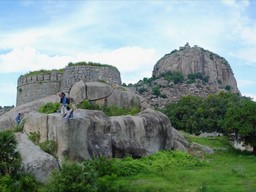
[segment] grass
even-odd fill
[[[27,73],[24,75],[22,76],[27,76],[25,77],[40,75],[49,74],[53,72],[60,73],[64,73],[64,69],[58,69],[48,70],[40,69],[42,70],[35,71],[31,71]]]
[[[206,155],[204,159],[201,159],[202,164],[190,163],[196,160],[185,155],[184,156],[174,155],[175,160],[169,159],[165,159],[172,162],[161,162],[160,165],[164,163],[167,165],[156,171],[151,171],[148,173],[127,177],[120,177],[117,183],[122,191],[151,192],[167,192],[171,191],[180,192],[244,192],[251,192],[256,191],[256,170],[255,165],[256,161],[256,157],[249,153],[245,152],[241,152],[231,148],[227,138],[225,137],[200,138],[195,136],[189,136],[189,140],[195,142],[215,148],[226,148],[226,150],[215,150],[215,153],[210,155]],[[162,160],[158,158],[153,161],[155,163]]]

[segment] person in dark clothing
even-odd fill
[[[21,121],[21,113],[18,113],[15,119],[17,125],[19,125],[19,124]]]
[[[61,108],[61,115],[65,115],[66,113],[66,108],[68,105],[68,99],[65,94],[66,93],[61,92],[63,93],[60,93],[59,95],[61,99],[60,98]]]

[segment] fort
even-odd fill
[[[60,92],[64,92],[68,93],[71,87],[77,82],[81,80],[85,82],[104,82],[113,85],[121,85],[121,80],[120,73],[117,68],[109,65],[104,65],[92,63],[79,62],[81,63],[70,64],[63,70],[59,70],[45,71],[41,73],[33,73],[22,75],[18,78],[17,87],[17,91],[16,106],[42,98],[46,97],[50,95],[56,94]]]

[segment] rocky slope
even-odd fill
[[[228,62],[222,57],[212,52],[197,46],[190,47],[188,43],[183,47],[178,50],[175,50],[161,58],[154,66],[152,77],[148,79],[146,78],[140,81],[131,88],[148,100],[149,100],[152,106],[157,107],[163,107],[169,103],[176,101],[181,97],[189,94],[204,97],[212,93],[217,93],[221,91],[228,91],[234,93],[240,94],[233,72]]]

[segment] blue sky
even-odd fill
[[[88,61],[97,62],[116,66],[121,73],[122,83],[135,83],[139,80],[152,75],[153,67],[160,58],[188,42],[191,46],[197,45],[213,52],[227,59],[233,71],[242,95],[249,96],[256,99],[256,1],[244,0],[206,0],[194,1],[156,0],[79,0],[0,0],[0,85],[1,89],[0,100],[0,106],[16,105],[16,94],[17,78],[21,75],[30,71],[44,69],[55,69],[64,68],[69,62]]]

